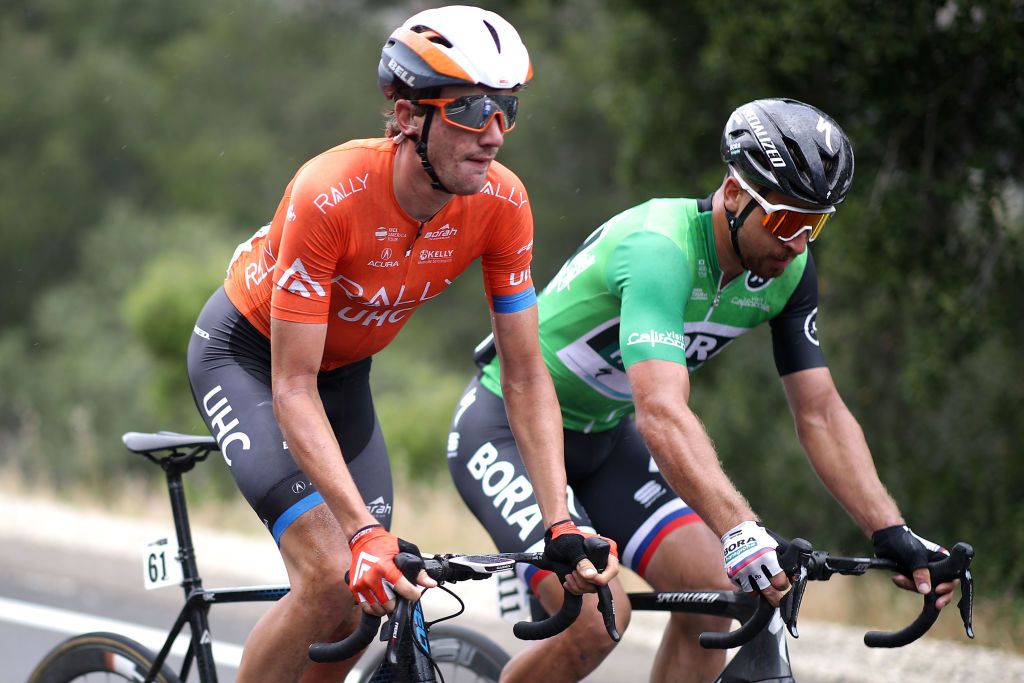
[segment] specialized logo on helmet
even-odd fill
[[[830,152],[835,152],[832,146],[831,137],[832,129],[832,125],[821,116],[820,115],[816,127],[816,131],[824,133],[825,143]]]
[[[817,333],[816,320],[817,308],[809,313],[804,322],[804,329],[805,335],[810,342],[816,346],[820,346]]]
[[[773,166],[779,168],[786,167],[786,162],[782,157],[767,131],[752,107],[748,107],[743,110],[743,114],[752,131],[759,142],[764,152]]]

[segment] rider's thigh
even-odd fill
[[[542,549],[544,529],[542,516],[526,468],[518,451],[502,399],[474,379],[469,384],[458,404],[450,427],[447,458],[452,480],[467,506],[485,528],[500,552],[522,552]],[[589,526],[589,521],[583,508],[573,504],[573,493],[569,491],[569,507],[572,518],[580,526]],[[530,581],[537,570],[531,567],[525,570],[525,578]]]
[[[668,534],[657,547],[646,568],[645,578],[657,591],[697,590],[702,589],[731,590],[735,588],[729,580],[723,566],[721,542],[712,530],[701,520],[678,527]]]

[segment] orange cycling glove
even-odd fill
[[[399,539],[378,524],[365,527],[356,532],[349,541],[352,557],[352,563],[349,573],[349,588],[359,602],[377,602],[382,604],[396,597],[392,588],[404,575],[394,562],[395,555],[399,553]]]

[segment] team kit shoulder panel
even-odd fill
[[[782,313],[804,275],[807,253],[795,259],[781,276],[767,281],[747,271],[724,286],[714,246],[710,198],[704,200],[682,199],[654,199],[618,214],[589,236],[538,297],[542,350],[556,387],[566,428],[585,432],[607,430],[635,409],[625,368],[646,359],[660,359],[685,364],[691,373],[740,335]],[[482,383],[500,395],[499,368],[494,360],[484,368]]]
[[[369,357],[387,345],[419,306],[440,294],[478,257],[482,257],[484,287],[492,310],[499,313],[515,312],[533,305],[536,299],[530,272],[534,226],[528,197],[520,180],[503,165],[493,161],[485,185],[478,194],[454,197],[434,217],[422,224],[405,213],[394,196],[393,175],[396,146],[390,139],[354,140],[320,154],[301,167],[287,187],[272,221],[237,249],[228,269],[225,289],[232,302],[261,333],[270,337],[270,318],[309,324],[328,324],[321,370],[329,370]]]

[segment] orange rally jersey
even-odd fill
[[[225,290],[231,301],[256,328],[270,337],[270,318],[303,323],[326,323],[328,327],[321,370],[328,370],[366,358],[386,346],[419,305],[439,295],[476,257],[482,257],[484,285],[492,311],[505,314],[527,308],[536,302],[530,270],[534,226],[526,192],[517,176],[497,162],[492,162],[485,185],[477,195],[455,196],[430,220],[420,224],[399,206],[393,191],[393,166],[397,147],[391,139],[354,140],[320,154],[302,166],[287,187],[272,221],[237,249],[228,268]]]

